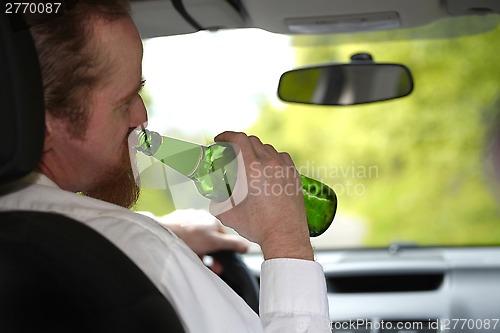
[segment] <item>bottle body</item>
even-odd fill
[[[227,143],[215,143],[208,146],[202,146],[203,152],[200,162],[196,170],[190,178],[195,184],[199,193],[208,199],[220,202],[227,200],[232,194],[236,183],[237,169],[237,162],[236,155],[233,148]]]
[[[228,143],[214,143],[208,146],[201,145],[163,136],[155,132],[144,130],[137,135],[139,140],[136,149],[147,155],[155,158],[193,181],[199,193],[208,199],[220,202],[227,200],[233,192],[236,181],[237,160],[234,150]]]
[[[322,183],[314,179],[301,175],[302,189],[303,193],[310,236],[315,237],[320,235],[327,230],[333,221],[337,208],[337,198],[333,189]]]
[[[236,182],[237,170],[237,160],[233,147],[227,143],[216,143],[206,146],[196,144],[162,136],[155,132],[144,130],[139,135],[139,141],[136,149],[159,160],[190,179],[194,182],[199,193],[208,199],[220,202],[226,200],[231,196]],[[301,175],[302,187],[310,235],[312,237],[319,236],[331,225],[337,209],[337,198],[335,192],[328,186],[318,181]]]

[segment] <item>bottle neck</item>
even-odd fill
[[[138,135],[138,145],[136,146],[136,150],[153,157],[185,176],[191,178],[197,170],[204,156],[204,151],[205,147],[201,145],[168,137],[162,136],[159,133],[147,130],[142,130]]]

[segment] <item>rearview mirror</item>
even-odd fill
[[[348,64],[330,64],[293,70],[286,72],[281,76],[278,89],[279,98],[287,102],[321,105],[353,105],[393,99],[409,95],[413,89],[413,81],[411,73],[407,67],[399,64],[388,64],[374,63],[369,55],[361,54],[352,57],[353,61]]]

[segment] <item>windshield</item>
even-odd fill
[[[500,112],[499,91],[500,65],[500,27],[496,16],[441,21],[428,26],[398,31],[332,35],[290,37],[253,29],[199,33],[145,40],[143,72],[147,81],[144,96],[149,112],[149,128],[168,136],[205,144],[222,130],[237,130],[256,135],[281,151],[288,151],[302,174],[322,181],[334,189],[338,197],[338,210],[332,226],[325,234],[312,240],[317,249],[347,247],[385,247],[396,242],[432,246],[500,245],[499,202],[495,196],[500,184],[495,182],[491,154],[491,137]],[[399,63],[408,66],[414,75],[415,89],[411,95],[397,100],[348,107],[322,107],[283,103],[276,98],[277,84],[281,73],[296,67],[333,62],[349,62],[351,55],[362,52],[371,54],[376,62]],[[143,195],[136,209],[162,215],[176,208],[198,207],[200,198],[193,186],[190,193],[176,189],[179,182],[170,180],[167,190],[143,183]],[[191,199],[179,199],[179,191]]]

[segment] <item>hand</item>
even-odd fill
[[[214,141],[221,141],[235,143],[239,149],[238,160],[238,180],[234,190],[233,197],[222,203],[211,202],[210,211],[219,218],[224,225],[234,228],[240,235],[260,245],[265,259],[278,258],[284,258],[313,259],[313,251],[310,243],[300,177],[288,153],[279,153],[270,145],[264,145],[256,136],[248,136],[244,133],[224,132],[216,137]],[[246,195],[243,200],[238,195],[242,192]],[[241,185],[242,179],[247,181]]]
[[[222,250],[228,250],[240,253],[244,253],[248,251],[249,245],[248,241],[239,236],[226,234],[222,225],[216,218],[209,213],[203,210],[187,209],[189,210],[177,210],[172,213],[158,219],[159,222],[171,230],[180,238],[197,254],[202,257],[206,254]]]

